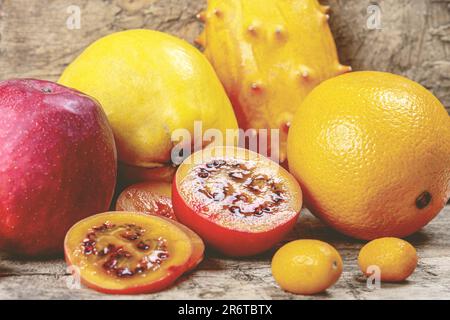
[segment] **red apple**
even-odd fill
[[[115,185],[117,168],[116,151],[112,130],[100,105],[93,99],[79,92],[48,81],[24,79],[0,82],[0,249],[22,255],[46,255],[62,252],[64,236],[70,227],[79,220],[96,213],[105,211],[109,208]]]

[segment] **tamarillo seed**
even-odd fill
[[[142,241],[138,243],[137,248],[141,250],[145,251],[150,249],[150,246],[144,242]]]
[[[243,173],[242,172],[238,172],[234,171],[236,172],[231,172],[229,173],[229,177],[236,179],[243,179],[244,177]]]
[[[135,274],[132,271],[127,268],[118,268],[116,271],[116,275],[119,277],[123,277],[132,276]]]
[[[230,208],[229,206],[229,211],[233,213],[241,213],[241,209],[237,206],[231,206]]]
[[[204,171],[202,171],[198,173],[198,177],[203,178],[201,179],[205,179],[209,177],[209,173]]]

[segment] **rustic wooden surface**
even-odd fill
[[[18,0],[0,0],[0,80],[18,77],[31,77],[56,80],[65,66],[89,44],[101,36],[120,30],[134,28],[148,28],[162,30],[179,36],[191,42],[201,30],[201,26],[195,19],[195,14],[205,6],[205,0],[46,0],[39,1]],[[354,0],[330,0],[332,11],[331,25],[342,61],[353,66],[355,70],[375,69],[403,74],[421,83],[433,91],[450,111],[450,0],[382,0],[378,1]],[[340,236],[322,225],[309,215],[304,215],[291,238],[319,238],[331,242],[339,249],[345,261],[345,270],[339,282],[325,294],[313,297],[320,299],[328,298],[357,299],[425,298],[430,299],[450,298],[450,235],[448,227],[450,220],[450,207],[425,229],[412,237],[411,241],[419,249],[420,263],[417,271],[408,282],[400,284],[383,284],[381,289],[372,291],[368,289],[356,266],[356,256],[362,243]],[[257,258],[242,260],[224,259],[212,254],[201,264],[200,268],[169,290],[157,294],[132,297],[145,299],[220,298],[251,298],[276,299],[306,298],[287,294],[277,288],[271,276],[269,266],[271,253]],[[68,289],[66,283],[70,280],[62,259],[47,261],[19,261],[0,254],[0,299],[36,299],[118,298],[99,294],[85,289]],[[377,3],[381,9],[381,29],[369,30],[367,26],[367,9],[370,3]],[[66,22],[70,15],[67,10],[73,4],[81,9],[81,29],[67,29]]]
[[[100,37],[113,32],[133,28],[146,28],[162,30],[181,37],[191,42],[199,33],[202,27],[195,19],[195,14],[205,6],[206,0],[44,0],[40,1],[18,0],[0,0],[0,80],[15,77],[33,77],[51,80],[57,80],[65,66],[69,63],[88,45]],[[335,36],[341,59],[344,63],[352,65],[355,70],[373,69],[398,73],[418,81],[434,92],[450,111],[450,0],[381,0],[377,1],[361,0],[323,0],[331,5],[331,27]],[[381,9],[381,29],[368,30],[367,21],[370,17],[366,10],[371,3],[377,3]],[[79,6],[81,14],[81,28],[73,30],[67,28],[66,22],[70,15],[66,10],[73,5]]]
[[[180,279],[176,285],[165,291],[149,295],[127,296],[114,296],[104,295],[84,288],[78,289],[68,289],[67,283],[72,284],[73,280],[66,271],[66,266],[62,259],[46,261],[19,261],[0,254],[0,299],[433,299],[450,299],[450,237],[448,229],[450,222],[450,207],[447,207],[440,215],[425,228],[407,239],[417,248],[420,259],[418,267],[415,272],[406,282],[395,284],[381,284],[381,288],[372,290],[367,287],[365,279],[358,269],[356,260],[363,243],[340,235],[326,227],[316,219],[304,211],[295,230],[291,233],[287,240],[302,238],[314,238],[324,240],[334,245],[342,255],[344,262],[344,271],[339,281],[331,288],[322,294],[310,297],[288,294],[277,287],[271,275],[270,264],[273,251],[253,259],[226,259],[210,252],[207,257],[193,273]]]

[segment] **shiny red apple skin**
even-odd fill
[[[102,108],[94,99],[77,91],[47,81],[27,79],[0,81],[0,250],[5,250],[14,254],[32,256],[52,255],[63,251],[63,242],[65,234],[74,223],[86,217],[108,209],[114,192],[117,170],[117,157],[113,134]]]

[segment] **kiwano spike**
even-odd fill
[[[320,7],[320,11],[325,14],[328,13],[329,13],[330,9],[330,6],[328,5],[321,5]]]
[[[350,72],[352,71],[352,67],[351,66],[347,66],[345,65],[339,64],[337,70],[337,75],[340,75],[345,73]]]
[[[204,30],[194,41],[197,45],[204,47],[206,46],[206,34]]]
[[[223,13],[220,9],[216,8],[214,10],[213,8],[213,13],[216,17],[221,18],[223,15]]]
[[[321,14],[320,16],[321,18],[324,23],[328,23],[329,19],[330,19],[330,15],[326,14]]]
[[[302,80],[310,80],[311,78],[312,73],[313,73],[311,69],[310,68],[306,66],[302,66],[300,69],[299,74]]]
[[[257,29],[256,25],[253,24],[251,25],[247,28],[248,33],[254,36],[258,35],[257,34]]]
[[[206,23],[206,11],[203,11],[199,13],[196,16],[196,18],[200,21],[204,23],[205,21]]]
[[[287,134],[291,126],[291,122],[289,121],[284,122],[281,126],[281,130],[285,133]]]
[[[301,72],[301,75],[302,79],[306,79],[305,80],[309,79],[310,75],[309,71],[307,70],[305,70]]]
[[[262,92],[263,88],[260,82],[253,82],[250,87],[251,87],[252,92],[257,93],[258,93]]]
[[[280,25],[275,28],[275,34],[277,37],[278,38],[283,38],[285,33],[285,30],[283,26]]]

